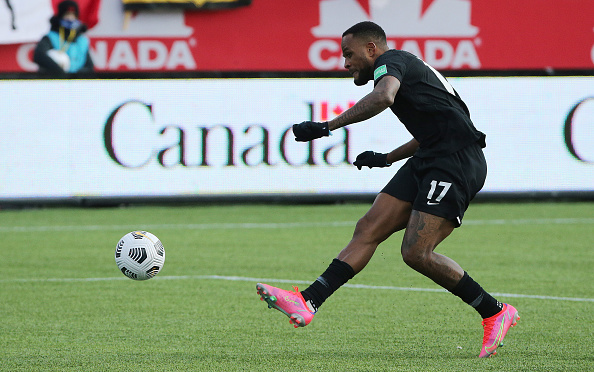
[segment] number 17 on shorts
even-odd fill
[[[431,182],[431,187],[427,196],[428,202],[427,200],[427,205],[438,205],[445,196],[450,188],[452,184],[449,182],[433,180]]]

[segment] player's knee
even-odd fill
[[[365,215],[357,222],[353,236],[353,240],[354,239],[362,241],[369,243],[381,243],[384,239],[376,224],[372,219]]]
[[[429,260],[429,256],[425,250],[414,249],[403,244],[401,251],[402,257],[404,262],[410,267],[418,271],[422,269],[427,266]]]
[[[353,237],[357,239],[362,239],[371,235],[370,231],[371,229],[371,225],[368,217],[366,216],[361,217],[356,224],[354,234],[353,232]]]

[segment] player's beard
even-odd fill
[[[367,84],[368,80],[364,79],[361,78],[359,74],[359,77],[354,79],[354,84],[358,86],[363,86]]]
[[[354,84],[358,86],[362,86],[366,85],[373,75],[373,73],[371,69],[367,68],[358,71],[357,77],[354,77]]]

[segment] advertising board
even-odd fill
[[[371,85],[356,88],[351,79],[193,79],[119,80],[0,80],[0,107],[3,113],[0,173],[0,199],[112,197],[195,196],[262,194],[296,195],[376,193],[388,182],[401,163],[388,168],[358,170],[351,164],[359,153],[366,150],[389,152],[412,137],[389,110],[367,121],[338,130],[331,136],[308,143],[296,143],[290,125],[306,120],[328,120],[339,114],[371,90]],[[507,78],[449,78],[468,106],[475,126],[487,134],[486,156],[490,167],[484,193],[594,191],[594,77],[512,77]]]

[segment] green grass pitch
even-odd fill
[[[402,231],[383,243],[366,269],[348,283],[364,285],[343,287],[326,302],[309,327],[294,329],[282,313],[268,309],[256,294],[255,285],[259,278],[288,290],[293,282],[304,288],[322,272],[350,238],[356,221],[369,209],[367,204],[326,205],[156,206],[87,209],[59,208],[0,211],[0,371],[483,371],[585,371],[594,369],[594,203],[473,204],[469,209],[463,225],[437,248],[455,260],[488,291],[517,307],[522,320],[510,331],[496,357],[484,360],[477,358],[482,338],[481,319],[475,311],[402,263],[399,252]],[[139,283],[124,277],[114,263],[114,248],[120,237],[136,228],[150,231],[160,238],[166,249],[166,265],[156,278]]]

